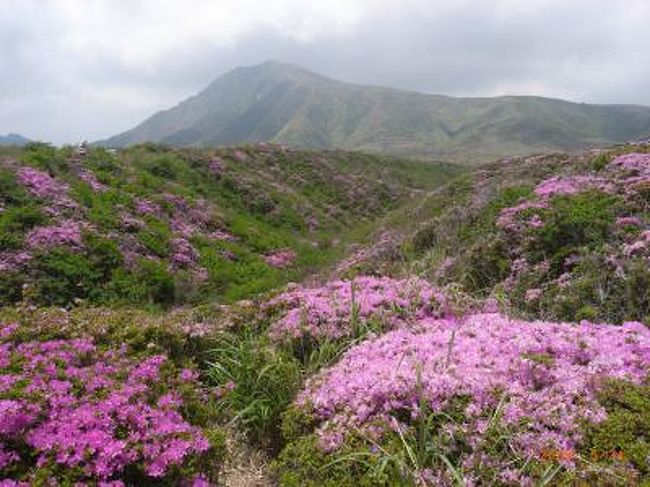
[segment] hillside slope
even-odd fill
[[[460,174],[457,166],[425,164],[336,151],[306,152],[265,145],[208,151],[166,149],[148,144],[118,152],[61,150],[32,144],[22,152],[5,150],[0,171],[0,403],[4,424],[0,440],[0,477],[5,484],[51,482],[123,485],[224,485],[449,487],[463,485],[647,485],[650,478],[650,270],[650,146],[623,146],[576,155],[558,154],[511,159]],[[334,270],[330,265],[346,255],[343,244],[378,234],[376,244],[361,248]],[[309,274],[313,270],[339,273],[330,279]]]
[[[650,192],[650,145],[623,146],[571,155],[559,153],[540,156],[511,158],[477,169],[406,208],[399,209],[387,218],[383,235],[375,246],[381,250],[386,235],[392,231],[392,253],[364,249],[346,262],[346,272],[402,273],[405,267],[440,285],[453,284],[478,299],[494,298],[511,314],[529,318],[578,321],[582,319],[619,323],[630,319],[650,323]]]
[[[150,141],[173,145],[212,147],[247,142],[269,141],[310,148],[341,148],[470,163],[493,160],[505,156],[525,155],[552,150],[575,150],[597,145],[650,137],[650,108],[638,106],[577,104],[560,100],[537,97],[460,98],[403,91],[387,88],[351,84],[333,80],[292,65],[275,62],[268,62],[257,66],[236,69],[217,79],[201,92],[170,109],[157,113],[134,128],[102,142],[106,146],[120,147]]]
[[[408,198],[441,184],[460,171],[450,164],[427,164],[345,152],[306,152],[265,145],[206,151],[171,150],[153,146],[138,146],[114,155],[99,148],[77,153],[70,148],[58,149],[34,143],[18,154],[19,158],[3,157],[0,167],[0,304],[24,300],[45,304],[65,305],[82,298],[94,303],[159,304],[165,305],[230,300],[249,297],[319,269],[344,253],[349,239],[362,238],[375,219]]]

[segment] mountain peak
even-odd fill
[[[309,70],[297,64],[276,60],[267,60],[267,61],[254,65],[238,67],[213,81],[212,85],[219,82],[225,78],[246,76],[245,77],[254,76],[269,79],[290,79],[307,81],[324,80],[329,79],[324,76]]]
[[[291,63],[271,60],[256,65],[237,68],[216,79],[204,90],[169,110],[156,114],[135,128],[108,140],[104,144],[117,147],[145,142],[158,142],[171,145],[212,147],[250,142],[272,142],[307,148],[338,148],[470,163],[492,160],[511,155],[527,155],[546,151],[571,150],[647,137],[650,132],[650,108],[633,106],[597,106],[536,97],[458,98],[352,84],[334,80]]]

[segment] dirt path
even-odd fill
[[[268,469],[269,459],[265,453],[249,446],[241,434],[235,431],[229,431],[227,443],[228,456],[219,485],[226,487],[268,487],[278,485],[273,481]]]

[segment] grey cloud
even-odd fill
[[[445,8],[431,8],[427,2],[397,2],[362,8],[362,16],[349,30],[316,37],[310,40],[298,40],[270,24],[251,23],[251,28],[225,43],[202,41],[172,43],[157,57],[137,63],[125,59],[109,47],[96,50],[70,50],[56,41],[67,27],[63,19],[9,17],[0,20],[0,132],[18,131],[30,136],[61,142],[104,137],[125,130],[157,110],[166,108],[199,90],[217,76],[239,65],[248,65],[272,59],[294,62],[337,79],[435,93],[468,96],[507,94],[537,94],[598,103],[634,103],[650,105],[650,63],[646,62],[650,33],[645,27],[650,19],[650,7],[643,1],[614,2],[594,1],[551,1],[527,2],[529,9],[516,8],[517,2],[452,2]],[[140,4],[133,15],[148,15]],[[174,36],[174,24],[170,21],[169,36]]]

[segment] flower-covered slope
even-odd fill
[[[411,240],[402,246],[402,260],[415,255],[414,267],[425,273],[438,285],[453,282],[460,283],[466,291],[478,297],[495,296],[507,308],[528,317],[558,320],[590,320],[619,323],[627,320],[650,321],[650,152],[648,146],[638,145],[590,152],[574,156],[555,154],[503,161],[475,172],[430,197],[404,219],[422,222]]]
[[[418,169],[415,163],[340,152],[315,153],[294,151],[284,147],[263,145],[215,151],[179,151],[144,145],[115,154],[101,149],[58,149],[34,143],[19,153],[19,157],[0,158],[0,287],[0,303],[11,303],[25,298],[41,304],[68,304],[78,298],[103,303],[110,302],[176,304],[201,302],[209,295],[232,299],[249,296],[282,284],[286,279],[323,266],[345,250],[342,242],[356,225],[373,220],[418,190],[438,186],[457,171],[452,166],[438,165]]]

